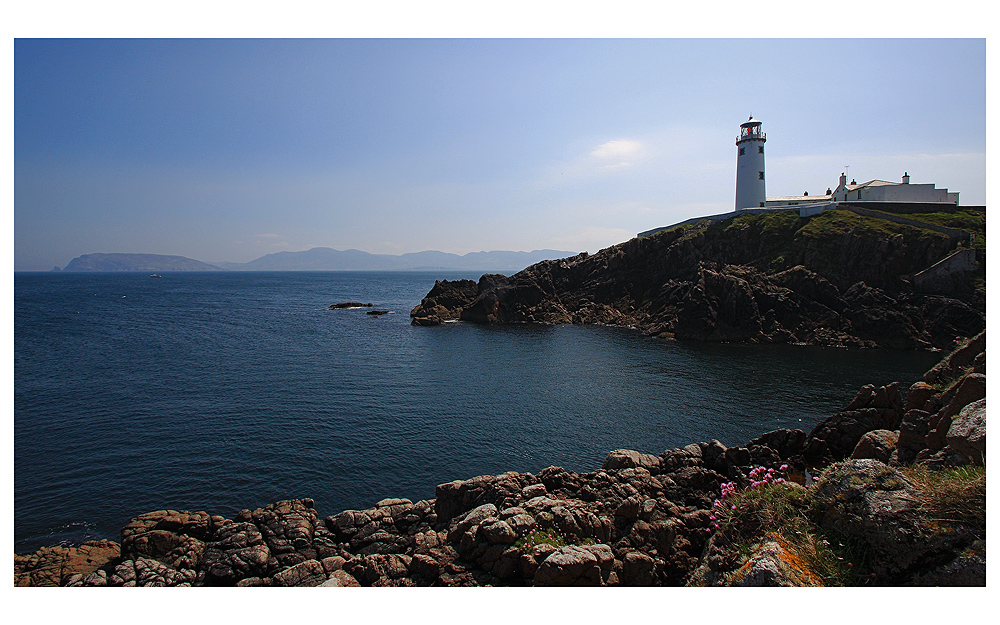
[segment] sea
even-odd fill
[[[561,325],[487,326],[458,322],[432,327],[410,326],[409,312],[439,279],[479,278],[480,272],[219,272],[127,273],[14,273],[14,552],[103,538],[118,540],[121,526],[140,513],[163,509],[201,511],[228,516],[284,499],[312,497],[321,518],[348,509],[364,509],[387,497],[433,499],[436,484],[511,471],[536,473],[552,465],[580,472],[598,471],[608,451],[624,448],[654,454],[702,440],[738,445],[776,428],[810,429],[845,406],[863,384],[912,383],[937,362],[939,354],[779,345],[710,344],[659,340],[627,328]],[[374,304],[374,308],[328,309],[345,300]]]

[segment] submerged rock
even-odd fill
[[[372,303],[348,302],[342,302],[340,303],[336,303],[329,306],[327,310],[342,309],[348,309],[357,308],[372,307],[375,305]]]

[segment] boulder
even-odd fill
[[[420,554],[413,555],[411,562],[410,569],[413,575],[422,577],[428,580],[435,580],[438,576],[441,569],[441,564],[437,559],[428,554]]]
[[[813,462],[842,459],[849,456],[866,433],[876,429],[893,430],[899,428],[902,415],[894,410],[868,407],[855,410],[839,412],[826,419],[816,426],[808,436],[804,453],[806,459]]]
[[[571,545],[560,548],[547,556],[541,563],[534,575],[533,586],[598,586],[602,584],[602,580],[600,563],[596,555],[591,551],[578,546]]]
[[[544,483],[537,483],[524,487],[521,491],[521,496],[525,501],[539,496],[544,496],[548,494]]]
[[[732,573],[726,585],[745,587],[812,587],[823,586],[822,581],[790,547],[779,535],[772,533],[765,542],[761,543],[745,564]]]
[[[324,586],[331,586],[335,585],[339,587],[360,587],[360,583],[350,574],[343,570],[335,570],[330,575],[327,581],[322,584]]]
[[[926,410],[925,405],[929,399],[938,393],[938,390],[924,381],[917,381],[911,385],[907,393],[907,400],[904,409],[904,413],[914,409]]]
[[[969,463],[985,467],[986,453],[986,398],[971,403],[964,407],[957,417],[953,420],[947,434],[947,445],[956,453],[964,457]]]
[[[783,461],[802,454],[805,448],[805,444],[807,435],[804,431],[797,429],[788,429],[784,428],[769,432],[747,443],[746,447],[749,448],[756,446],[765,446],[775,451]]]
[[[652,557],[644,553],[637,551],[630,551],[624,555],[621,559],[622,564],[620,576],[620,581],[623,586],[653,586],[655,562]]]
[[[479,535],[485,538],[489,544],[512,545],[517,540],[518,536],[515,530],[505,521],[498,519],[491,521],[484,521],[479,528]]]
[[[714,439],[701,445],[701,455],[704,465],[708,468],[720,472],[725,472],[727,468],[725,460],[726,446]],[[803,431],[803,440],[805,435]]]
[[[884,463],[889,463],[897,444],[900,433],[888,430],[873,430],[865,434],[861,439],[851,455],[851,459],[874,459]]]
[[[311,499],[302,499],[298,500],[285,500],[251,511],[243,510],[237,516],[237,521],[251,521],[258,527],[266,545],[273,555],[277,556],[299,550],[311,548],[317,520],[317,515]]]
[[[297,587],[309,587],[321,585],[327,580],[327,574],[322,563],[316,560],[308,560],[288,568],[281,570],[272,577],[272,586]]]
[[[492,517],[496,517],[498,511],[495,505],[491,503],[486,503],[470,511],[460,518],[455,528],[455,533],[461,533],[477,527],[487,519]]]
[[[186,540],[185,537],[191,537],[201,542],[209,539],[222,517],[214,517],[203,511],[195,512],[168,510],[159,510],[140,515],[130,520],[121,530],[122,557],[133,558],[143,556],[155,558],[162,558],[179,547],[197,551],[196,543]]]
[[[926,573],[918,575],[907,585],[918,586],[957,587],[986,587],[986,547],[985,540],[977,540],[969,547],[963,550],[950,561]]]
[[[959,414],[964,407],[975,401],[985,398],[986,394],[986,379],[984,374],[970,373],[963,378],[956,386],[949,402],[946,407],[936,414],[930,421],[930,429],[926,438],[926,447],[934,451],[942,449],[947,442],[947,434],[950,428],[953,417]]]
[[[261,533],[253,522],[229,523],[220,527],[216,534],[217,541],[208,543],[199,567],[207,585],[232,585],[240,580],[251,577],[271,577],[267,574],[270,567],[271,552],[267,546]]]
[[[920,512],[918,492],[902,474],[877,460],[864,459],[846,461],[829,466],[810,489],[811,509],[817,521],[824,529],[835,532],[848,540],[857,541],[872,554],[873,570],[884,583],[897,584],[920,570],[927,563],[946,557],[962,545],[971,543],[973,536],[969,529],[960,524],[943,519],[928,524]]]
[[[602,464],[602,469],[607,470],[642,467],[651,470],[657,466],[659,459],[655,456],[638,452],[633,450],[618,449],[609,453]]]
[[[44,547],[29,555],[14,555],[14,586],[61,586],[72,577],[84,577],[116,561],[120,556],[120,545],[110,540],[87,541],[78,547]]]
[[[118,564],[107,578],[107,586],[142,587],[181,586],[190,586],[196,577],[193,571],[179,571],[153,559],[142,557],[131,560],[125,560]],[[86,578],[83,585],[87,585]]]
[[[905,465],[912,463],[920,452],[926,448],[926,436],[929,430],[929,425],[932,415],[925,411],[917,409],[908,410],[901,421],[896,446],[897,463]]]
[[[358,581],[362,586],[370,586],[375,585],[381,580],[397,580],[404,577],[409,573],[412,557],[401,554],[374,554],[351,559],[347,561],[342,570]]]

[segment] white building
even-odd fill
[[[937,189],[933,183],[919,184],[910,184],[910,176],[905,171],[900,183],[878,180],[872,180],[859,185],[853,180],[848,185],[846,175],[842,173],[836,190],[828,191],[834,201],[906,202],[919,203],[925,202],[959,204],[959,193],[949,193],[947,189]]]
[[[934,183],[918,184],[910,184],[910,176],[905,172],[900,183],[878,180],[873,180],[860,184],[853,180],[848,184],[846,175],[842,172],[836,189],[827,188],[825,195],[810,195],[806,192],[800,196],[783,196],[767,197],[766,207],[787,206],[824,201],[831,202],[885,202],[908,203],[946,203],[958,205],[960,193],[936,188]]]

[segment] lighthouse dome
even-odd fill
[[[755,119],[751,116],[748,120],[748,121],[741,124],[741,127],[747,127],[756,125],[760,125],[763,123],[759,120]]]

